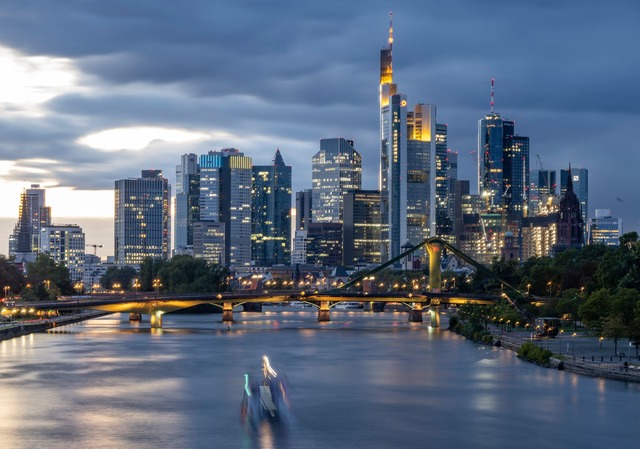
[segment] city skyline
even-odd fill
[[[518,132],[531,138],[531,169],[538,169],[534,157],[539,154],[545,169],[587,168],[590,172],[589,210],[608,209],[624,220],[625,232],[640,229],[640,193],[634,187],[632,128],[638,113],[637,61],[633,47],[640,34],[634,23],[640,7],[631,1],[614,2],[605,8],[595,2],[525,5],[497,2],[493,10],[470,0],[450,4],[378,1],[303,5],[282,0],[248,8],[224,2],[214,7],[192,4],[147,6],[141,1],[55,5],[37,1],[5,8],[0,16],[0,58],[7,69],[0,95],[2,140],[0,144],[0,185],[5,199],[0,206],[2,221],[0,253],[7,254],[7,241],[17,217],[20,192],[34,183],[46,188],[53,223],[77,223],[85,229],[88,243],[105,244],[104,258],[113,244],[113,232],[93,235],[84,218],[113,219],[113,181],[136,176],[142,169],[161,169],[175,186],[174,168],[182,154],[236,147],[252,158],[256,166],[269,163],[277,147],[293,169],[293,192],[311,188],[311,157],[318,151],[320,138],[342,137],[355,140],[363,159],[363,189],[377,189],[379,166],[378,74],[379,52],[386,44],[390,8],[394,10],[394,78],[412,100],[438,105],[438,120],[448,125],[449,148],[458,152],[459,179],[469,179],[476,186],[477,121],[490,111],[489,81],[496,78],[495,110],[507,120],[516,120]]]

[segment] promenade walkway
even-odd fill
[[[496,340],[500,340],[502,347],[515,351],[527,340],[552,352],[554,360],[560,369],[581,374],[636,382],[640,382],[640,362],[634,346],[630,346],[627,339],[618,340],[617,354],[615,354],[614,341],[580,333],[572,333],[564,332],[553,338],[537,338],[533,333],[522,330],[505,331],[495,326],[490,326],[489,330]]]

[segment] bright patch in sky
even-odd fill
[[[126,128],[118,128],[108,129],[84,136],[78,139],[76,143],[88,146],[96,149],[108,151],[129,150],[140,150],[146,148],[153,140],[159,140],[173,142],[184,142],[202,139],[207,139],[212,137],[208,134],[178,129],[174,129],[158,127],[128,127]]]
[[[68,92],[73,89],[77,81],[76,70],[71,60],[64,58],[56,58],[44,56],[26,56],[12,49],[0,46],[0,67],[2,67],[2,81],[0,85],[0,103],[16,105],[25,108],[31,105],[42,103],[58,95]]]

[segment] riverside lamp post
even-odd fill
[[[157,278],[153,280],[152,285],[155,290],[155,296],[157,299],[159,291],[159,290],[162,286],[161,280]]]
[[[132,284],[134,291],[134,295],[137,295],[138,290],[140,287],[139,279],[137,278],[136,277],[133,281],[133,286]]]
[[[4,289],[4,297],[6,301],[8,299],[8,295],[11,287],[9,286],[5,286]]]

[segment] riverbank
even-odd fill
[[[627,353],[616,351],[611,342],[604,343],[602,339],[596,337],[584,335],[566,335],[562,334],[554,338],[534,338],[531,333],[519,331],[505,332],[495,327],[490,327],[489,330],[494,340],[494,345],[516,352],[524,342],[530,342],[550,351],[555,355],[551,358],[551,367],[557,369],[584,375],[640,383],[640,359],[631,356],[631,351]],[[626,347],[620,343],[621,348]]]
[[[52,318],[45,320],[22,322],[18,322],[7,325],[0,326],[0,341],[18,337],[36,332],[40,332],[61,326],[67,325],[106,315],[112,312],[94,311],[82,311],[77,313]]]

